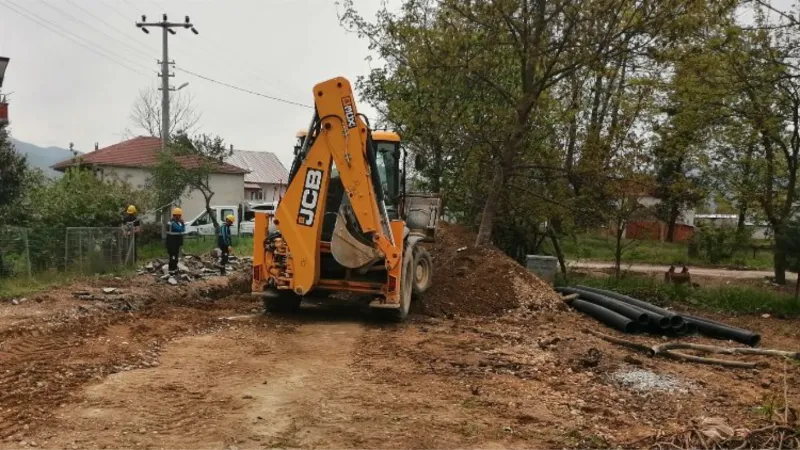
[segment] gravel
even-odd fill
[[[659,374],[646,370],[640,369],[625,369],[615,372],[612,376],[614,380],[624,387],[640,392],[659,392],[682,393],[688,393],[690,385],[676,378],[669,375]]]

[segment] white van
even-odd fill
[[[267,211],[273,214],[277,206],[278,202],[266,202],[268,203],[250,204],[235,206],[211,206],[211,209],[215,215],[219,224],[224,223],[225,217],[230,214],[236,218],[235,225],[231,228],[232,235],[253,235],[255,211]],[[186,222],[186,233],[189,235],[198,235],[215,236],[215,231],[213,222],[207,211],[203,211],[196,217],[191,220]]]

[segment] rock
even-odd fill
[[[767,313],[761,315],[762,318],[767,319],[771,317],[771,315]]]
[[[154,268],[154,264],[151,262],[150,262],[145,265],[145,269],[149,270],[153,270]]]
[[[246,394],[241,398],[246,399],[254,399],[254,397],[250,394]]]
[[[141,434],[147,433],[146,432],[147,430],[145,428],[141,428],[137,431]]]
[[[168,283],[172,285],[177,285],[178,283],[178,281],[173,277],[169,277],[168,279]]]
[[[21,302],[17,299],[12,299],[11,302],[12,305],[19,305],[20,303]]]
[[[105,294],[109,294],[114,292],[117,291],[117,288],[102,288],[102,290]]]
[[[182,272],[189,272],[189,267],[183,263],[178,263],[178,270]]]
[[[169,273],[169,269],[168,265],[164,265],[163,267],[162,265],[162,271],[165,275]]]

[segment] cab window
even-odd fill
[[[376,144],[376,160],[379,176],[387,205],[391,204],[395,204],[399,195],[399,185],[398,180],[399,162],[397,158],[397,143],[381,142]]]

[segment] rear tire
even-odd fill
[[[291,292],[276,290],[273,289],[266,292],[268,293],[264,298],[264,305],[265,313],[287,313],[296,312],[300,307],[303,298]]]
[[[400,308],[393,310],[393,319],[398,322],[403,321],[408,315],[412,298],[414,279],[414,258],[412,252],[406,252],[403,261],[403,269],[401,275],[400,302],[401,303]]]
[[[431,254],[423,247],[417,245],[414,249],[413,280],[413,293],[415,298],[426,292],[432,284],[433,270],[433,264]]]
[[[410,308],[414,277],[413,276],[414,259],[411,252],[406,252],[403,258],[400,285],[400,307],[396,309],[373,308],[372,313],[381,320],[386,320],[394,322],[402,322],[408,315]]]

